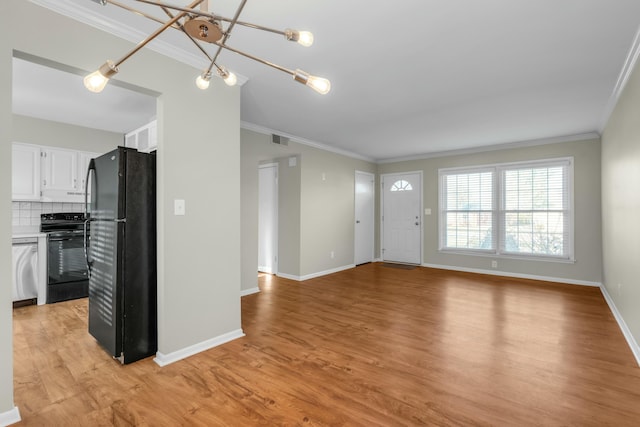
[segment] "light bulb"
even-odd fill
[[[196,78],[196,85],[199,89],[204,90],[208,89],[208,88],[210,84],[210,79],[211,75],[210,72],[204,72]]]
[[[297,43],[301,44],[302,46],[309,47],[313,44],[314,40],[314,37],[312,33],[308,31],[300,31],[299,33],[299,37],[297,41]]]
[[[228,72],[228,75],[225,79],[224,77],[224,82],[229,86],[235,86],[237,82],[237,77],[234,73],[230,72]]]
[[[284,32],[285,38],[290,41],[295,41],[303,46],[308,47],[312,45],[314,40],[314,37],[312,33],[308,31],[301,31],[290,29],[286,29]]]
[[[228,86],[232,86],[236,85],[237,81],[237,76],[233,73],[229,71],[224,67],[219,67],[218,70],[218,74],[224,81]]]
[[[331,87],[330,81],[327,79],[311,75],[299,69],[296,69],[293,75],[293,79],[311,88],[317,92],[321,94],[326,94],[330,91]]]
[[[118,72],[118,69],[111,60],[108,60],[97,70],[90,74],[85,77],[83,81],[86,88],[90,91],[96,93],[100,93],[104,89],[110,78]]]

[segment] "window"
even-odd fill
[[[397,191],[410,191],[412,190],[412,186],[408,181],[404,180],[398,180],[391,186],[390,191],[394,192]]]
[[[526,163],[502,164],[473,169],[469,168],[443,169],[439,171],[440,179],[440,249],[459,252],[537,258],[542,257],[546,258],[570,260],[573,255],[573,233],[571,197],[572,158]]]

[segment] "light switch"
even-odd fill
[[[430,208],[425,208],[425,215],[431,215],[431,213],[432,213]]]
[[[174,202],[174,215],[178,216],[179,215],[185,215],[185,200],[181,199],[175,199]]]
[[[295,167],[297,164],[297,158],[295,157],[291,157],[288,159],[288,163],[289,167]]]

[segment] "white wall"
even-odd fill
[[[200,71],[150,51],[143,50],[123,64],[116,78],[160,94],[158,106],[159,137],[158,158],[158,292],[159,352],[166,355],[240,329],[240,181],[239,88],[229,88],[216,78],[207,92],[198,90],[192,82]],[[0,238],[0,282],[10,283],[11,160],[10,144],[12,133],[11,93],[12,49],[91,72],[108,58],[117,58],[130,49],[132,44],[22,0],[4,0],[0,4],[0,111]],[[8,286],[0,288],[0,414],[13,408],[11,329],[11,300]],[[186,217],[173,216],[173,199],[186,199]],[[46,29],[46,38],[41,31],[24,31],[25,22],[29,27]]]
[[[636,343],[635,350],[639,350],[637,344],[640,340],[640,146],[640,69],[636,66],[603,133],[602,140],[602,199],[604,284],[616,307],[634,338]],[[636,357],[640,357],[640,353],[636,353]]]
[[[424,182],[423,188],[424,208],[432,208],[432,216],[424,216],[423,224],[424,232],[424,244],[423,263],[476,270],[486,270],[504,273],[554,278],[591,284],[599,284],[602,279],[602,270],[600,196],[600,140],[594,140],[567,142],[508,149],[400,162],[379,165],[379,174],[422,170]],[[498,269],[491,269],[491,257],[456,255],[438,252],[438,168],[458,167],[574,156],[575,250],[575,263],[566,263],[518,260],[502,258],[498,259]]]

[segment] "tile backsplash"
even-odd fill
[[[39,231],[40,223],[40,216],[42,213],[63,212],[83,212],[84,208],[84,204],[80,203],[67,203],[45,202],[14,202],[12,204],[12,222],[13,232],[24,232]]]

